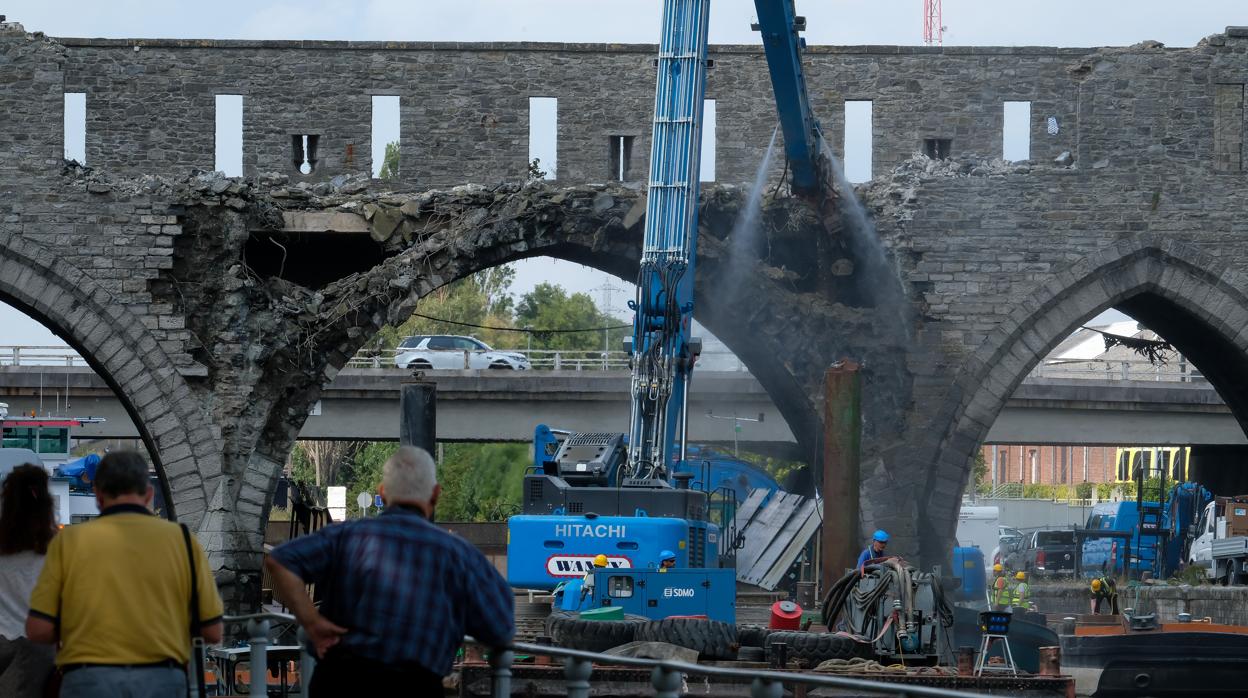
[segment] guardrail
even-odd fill
[[[1089,359],[1085,360],[1044,360],[1031,371],[1028,378],[1065,378],[1120,381],[1149,381],[1207,383],[1207,379],[1193,366],[1185,360],[1181,359],[1164,364],[1154,364],[1146,360],[1122,360]]]
[[[259,613],[233,616],[227,615],[221,619],[226,623],[247,623],[249,651],[248,658],[250,679],[249,696],[268,696],[267,675],[270,620],[293,624],[296,620],[293,615],[275,612],[263,612]],[[300,653],[300,662],[299,673],[301,684],[301,695],[307,695],[306,687],[314,670],[315,660],[307,653],[303,628],[299,627],[297,634],[299,645],[304,648]],[[197,693],[198,685],[192,690]]]
[[[492,672],[491,698],[509,698],[511,694],[511,667],[516,653],[563,658],[566,694],[570,698],[589,698],[592,687],[591,680],[594,664],[652,669],[651,684],[657,698],[679,698],[687,676],[724,678],[750,684],[750,698],[781,698],[786,684],[799,686],[850,689],[866,693],[939,698],[978,698],[979,694],[927,686],[889,683],[863,679],[820,674],[733,668],[674,661],[617,656],[529,643],[515,643],[509,650],[491,653],[489,660]]]
[[[628,353],[621,351],[585,350],[532,350],[519,348],[515,349],[496,349],[495,351],[522,354],[528,358],[533,370],[599,371],[608,370],[628,371]],[[347,368],[396,368],[395,358],[401,351],[392,349],[362,351],[348,361]],[[699,364],[712,370],[747,371],[743,363],[729,352],[708,352],[701,355]],[[446,352],[446,354],[456,354],[456,369],[469,367],[470,356],[468,352]]]
[[[74,350],[67,346],[38,346],[0,345],[0,366],[87,366],[86,361]]]

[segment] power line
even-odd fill
[[[581,333],[590,332],[599,332],[620,329],[631,328],[632,324],[623,324],[604,327],[577,329],[540,329],[488,326],[438,318],[418,313],[413,313],[414,316],[427,320],[454,325],[486,330],[535,334]]]

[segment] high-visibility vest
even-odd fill
[[[1013,598],[1013,606],[1020,607],[1026,607],[1029,590],[1029,586],[1025,581],[1021,581],[1014,587]]]
[[[1013,590],[1008,579],[1005,575],[999,575],[994,582],[994,592],[993,599],[995,604],[1003,606],[1010,606]]]

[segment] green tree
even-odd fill
[[[438,506],[438,519],[444,521],[500,521],[519,511],[522,482],[525,469],[531,462],[528,445],[521,443],[454,443],[444,445],[442,462],[439,469],[439,480],[442,485],[442,494]]]
[[[516,306],[515,323],[517,327],[530,327],[536,330],[575,330],[616,326],[625,324],[599,310],[590,296],[584,293],[569,294],[559,284],[541,283],[524,295]],[[532,347],[536,349],[589,351],[603,349],[618,350],[627,329],[621,328],[604,332],[536,332],[532,338]]]
[[[400,149],[399,151],[399,141],[393,141],[386,144],[384,153],[383,162],[379,172],[378,178],[384,180],[391,180],[399,178]]]
[[[373,341],[374,347],[379,350],[394,349],[405,336],[427,334],[470,334],[495,347],[507,347],[520,345],[519,333],[476,328],[465,326],[513,327],[513,300],[510,293],[510,288],[515,276],[515,270],[510,264],[494,267],[443,286],[421,299],[413,316],[399,326],[389,326],[382,329]],[[448,321],[429,320],[430,317]]]

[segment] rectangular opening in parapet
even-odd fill
[[[844,171],[848,180],[853,183],[865,182],[871,179],[872,170],[873,124],[872,126],[873,106],[872,100],[846,100],[844,106],[844,121],[845,125],[843,149],[844,157]]]
[[[704,100],[700,160],[700,182],[714,182],[716,178],[715,160],[716,156],[716,102],[713,98]]]
[[[924,140],[924,146],[923,151],[929,158],[938,160],[949,158],[951,154],[951,139],[943,138],[928,138]]]
[[[86,93],[64,93],[63,134],[63,150],[65,159],[75,161],[81,164],[86,164],[85,146],[86,128]]]
[[[609,172],[611,181],[629,181],[632,151],[635,137],[630,135],[611,135],[609,139]]]
[[[1003,122],[1002,135],[1003,159],[1007,161],[1030,160],[1030,139],[1031,101],[1006,101],[1003,105]]]
[[[556,180],[558,129],[558,99],[551,97],[529,97],[529,143],[528,158],[530,179]]]
[[[396,179],[400,172],[400,96],[374,95],[372,99],[371,145],[372,177],[382,179]]]
[[[306,134],[292,134],[292,162],[296,171],[306,175],[315,171],[318,162],[317,153],[317,147],[320,135]]]
[[[217,94],[215,98],[215,170],[222,172],[229,177],[241,177],[242,172],[243,100],[242,95]]]

